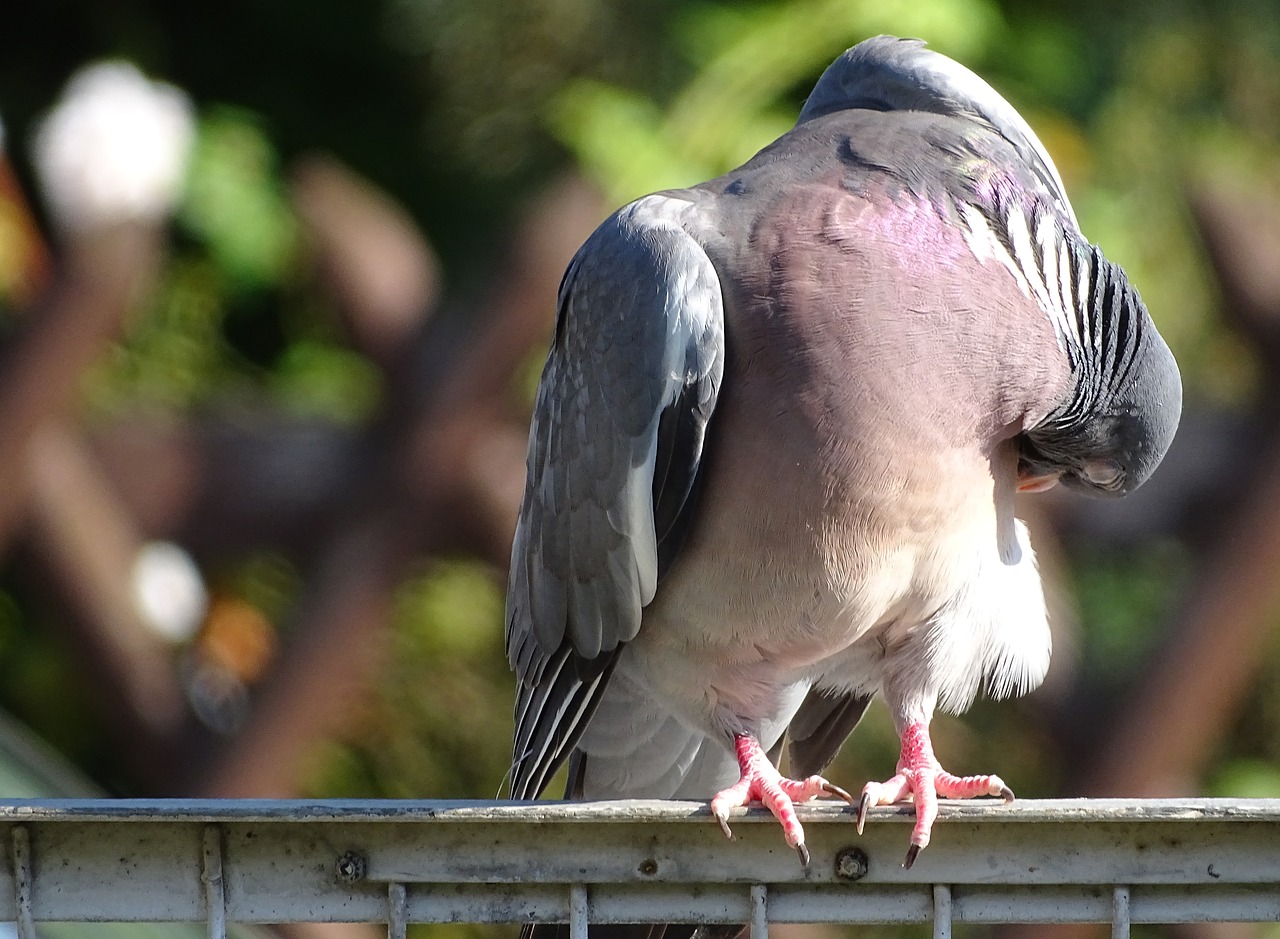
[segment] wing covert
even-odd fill
[[[677,197],[656,195],[632,203],[604,222],[579,250],[562,282],[555,338],[539,386],[530,434],[526,488],[514,541],[507,599],[507,650],[518,679],[512,797],[534,798],[568,755],[589,719],[622,645],[637,635],[642,613],[684,537],[695,492],[705,433],[724,371],[723,310],[719,279],[705,252],[679,223],[697,207]]]

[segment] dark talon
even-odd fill
[[[849,804],[853,804],[855,799],[845,790],[829,782],[824,782],[823,787],[823,791],[829,795],[839,798]]]
[[[863,834],[865,823],[870,806],[870,794],[864,793],[861,797],[856,816],[856,829],[859,835]]]
[[[717,817],[718,822],[721,829],[727,839],[733,840],[733,835],[726,818]]]
[[[1012,790],[1007,786],[1003,786],[999,794],[1003,801],[1007,803],[1013,802],[1015,797]]]
[[[910,870],[915,862],[921,850],[920,846],[915,844],[911,844],[908,849],[906,856],[902,865],[903,869]]]
[[[801,865],[806,868],[809,866],[811,858],[810,853],[803,841],[795,846]]]

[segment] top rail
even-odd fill
[[[912,816],[909,809],[873,808],[864,836],[854,829],[852,808],[833,803],[799,805],[813,862],[803,868],[766,811],[744,811],[732,820],[735,839],[727,842],[703,802],[562,802],[178,800],[51,800],[0,800],[0,833],[10,863],[0,866],[0,918],[19,923],[20,933],[41,921],[384,922],[399,936],[407,922],[573,922],[581,935],[586,922],[756,923],[758,933],[766,922],[935,922],[1046,922],[1157,922],[1280,919],[1280,800],[1046,800],[943,802],[931,844],[910,871],[901,866]]]
[[[261,799],[0,799],[0,823],[19,821],[196,821],[213,822],[329,821],[338,822],[385,821],[457,823],[508,820],[516,822],[598,822],[639,821],[704,823],[711,818],[706,801],[628,800],[585,802],[563,801],[345,799],[335,800]],[[1008,803],[997,800],[939,800],[939,823],[970,821],[1014,823],[1209,821],[1254,821],[1280,823],[1280,799],[1179,798],[1171,799],[1021,799]],[[830,823],[853,818],[854,808],[834,801],[804,803],[796,807],[803,822]],[[869,819],[880,822],[910,822],[914,818],[910,806],[872,807]],[[736,810],[736,817],[751,822],[772,822],[772,816],[764,809]]]

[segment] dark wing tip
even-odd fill
[[[570,756],[596,709],[622,648],[618,646],[591,659],[587,659],[574,653],[570,644],[566,641],[547,664],[545,670],[536,683],[521,683],[517,690],[514,739],[511,772],[511,798],[519,800],[536,799],[542,794],[552,777]]]
[[[788,728],[790,770],[794,775],[801,778],[822,772],[835,757],[843,743],[859,722],[872,699],[872,695],[840,694],[811,689]]]

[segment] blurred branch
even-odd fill
[[[1084,793],[1094,795],[1169,796],[1194,792],[1207,764],[1239,712],[1261,666],[1276,609],[1280,606],[1280,439],[1273,425],[1253,478],[1240,479],[1238,495],[1221,538],[1202,567],[1167,644],[1097,745],[1095,762],[1080,777]],[[1280,249],[1280,197],[1260,198],[1256,191],[1248,198],[1218,182],[1197,185],[1191,203],[1225,296],[1231,301],[1235,319],[1264,357],[1266,374],[1280,375],[1280,282],[1270,248]],[[1267,387],[1263,407],[1273,412],[1280,387]]]
[[[249,721],[214,762],[192,758],[195,774],[182,782],[181,791],[216,797],[280,797],[295,794],[300,766],[321,735],[345,728],[359,711],[368,681],[382,660],[395,587],[407,555],[400,515],[394,511],[352,521],[326,550],[310,579],[303,604],[296,618],[299,632],[257,699]]]
[[[1083,768],[1078,787],[1087,795],[1152,797],[1190,794],[1197,791],[1205,769],[1236,718],[1261,668],[1275,612],[1280,606],[1280,446],[1273,445],[1257,482],[1245,488],[1218,546],[1204,563],[1168,642],[1098,740],[1094,765]]]
[[[159,255],[160,234],[154,225],[129,223],[73,238],[53,284],[27,319],[26,329],[0,363],[0,552],[10,546],[21,518],[27,488],[22,475],[27,445],[41,423],[64,416],[72,410],[81,374],[100,357],[109,341],[117,335],[139,292],[151,283]]]
[[[420,553],[476,553],[504,567],[523,478],[524,432],[515,421],[511,386],[533,343],[549,330],[560,271],[598,216],[598,205],[588,202],[585,187],[569,185],[537,203],[519,232],[512,265],[502,273],[484,314],[473,318],[479,325],[441,359],[450,365],[420,404],[406,388],[391,388],[390,399],[403,406],[388,415],[383,463],[373,466],[349,504],[354,514],[342,518],[321,548],[298,619],[296,638],[263,689],[246,727],[205,770],[192,777],[192,789],[205,795],[280,796],[295,792],[300,763],[317,739],[348,721],[380,658],[387,636],[393,590],[406,563]]]
[[[403,359],[408,344],[419,336],[439,294],[440,278],[436,256],[405,211],[389,197],[330,157],[314,154],[301,160],[293,169],[291,190],[294,204],[312,242],[322,276],[345,317],[357,345],[388,370]]]
[[[142,539],[131,518],[78,435],[65,426],[48,422],[37,431],[27,450],[32,543],[71,608],[67,620],[76,652],[90,667],[86,669],[104,706],[102,711],[132,763],[153,778],[162,778],[166,770],[162,749],[182,723],[185,704],[169,651],[142,619],[132,589]]]
[[[1280,193],[1260,197],[1261,186],[1245,192],[1235,186],[1205,179],[1191,186],[1191,207],[1234,324],[1262,355],[1264,383],[1259,402],[1266,418],[1252,472],[1240,470],[1233,482],[1236,496],[1164,645],[1129,695],[1098,725],[1090,754],[1081,763],[1066,790],[1090,796],[1161,797],[1194,793],[1243,706],[1262,668],[1280,598],[1280,430],[1280,271],[1273,261],[1280,252]],[[1087,924],[1000,927],[1000,939],[1086,939],[1103,934],[1103,928]],[[1174,932],[1185,939],[1248,939],[1259,932],[1251,923],[1182,924]]]
[[[450,413],[462,405],[477,401],[510,401],[511,380],[539,341],[545,342],[554,321],[556,296],[563,272],[579,246],[604,217],[600,193],[576,175],[568,175],[555,182],[531,203],[516,231],[505,268],[495,273],[495,288],[483,305],[488,314],[475,318],[482,334],[462,350],[462,359],[449,371],[446,386],[431,405],[436,413]],[[521,413],[522,424],[528,413]],[[521,411],[528,411],[521,401]]]
[[[425,553],[473,554],[504,568],[524,476],[527,406],[516,379],[551,328],[560,271],[602,213],[597,193],[576,179],[565,180],[532,205],[467,331],[428,328],[438,285],[436,261],[425,241],[395,203],[335,163],[313,157],[296,168],[293,193],[325,279],[359,346],[386,371],[388,410],[371,428],[356,430],[265,415],[254,423],[161,426],[133,420],[97,436],[92,448],[57,419],[73,405],[77,379],[118,331],[136,293],[149,283],[159,254],[158,232],[139,224],[79,237],[0,378],[0,478],[29,481],[0,495],[0,541],[11,534],[28,497],[35,545],[70,607],[74,640],[94,666],[93,681],[145,788],[230,795],[284,795],[294,792],[300,766],[318,737],[343,727],[358,708],[384,652],[394,592],[408,562]],[[221,747],[186,706],[169,653],[145,628],[130,590],[133,564],[145,536],[174,535],[205,555],[271,544],[300,556],[309,572],[286,650],[259,689],[245,727]],[[427,382],[409,369],[418,348],[444,367]]]
[[[132,589],[142,538],[138,526],[79,435],[65,419],[74,408],[82,372],[99,359],[120,330],[141,293],[150,287],[161,255],[162,231],[154,222],[137,221],[84,230],[69,236],[60,265],[48,268],[49,252],[35,227],[30,229],[37,266],[28,273],[35,304],[24,317],[24,330],[8,348],[0,368],[0,552],[10,547],[24,518],[28,523],[35,554],[60,594],[66,615],[55,620],[64,625],[117,743],[136,771],[154,779],[164,777],[168,744],[181,724],[186,705],[167,649],[145,623]],[[14,179],[8,197],[25,205]]]
[[[175,538],[206,559],[240,554],[261,545],[271,545],[303,558],[311,556],[334,521],[329,517],[363,487],[378,463],[377,442],[367,431],[318,420],[293,418],[266,413],[233,421],[217,418],[178,424],[133,417],[99,429],[91,440],[96,454],[149,537]]]
[[[1268,180],[1250,178],[1251,186],[1218,178],[1204,178],[1189,186],[1190,206],[1225,300],[1225,309],[1234,327],[1258,347],[1269,367],[1264,370],[1263,409],[1272,414],[1280,405],[1280,370],[1274,367],[1280,362],[1280,265],[1275,262],[1280,256],[1280,193]]]
[[[449,518],[467,534],[467,547],[504,570],[509,561],[510,542],[524,482],[523,464],[527,440],[528,407],[514,386],[514,379],[532,356],[541,364],[541,348],[554,322],[556,295],[562,273],[579,245],[602,218],[599,192],[575,176],[566,178],[549,188],[532,206],[517,232],[510,264],[498,281],[475,335],[463,348],[407,438],[406,457],[399,465],[405,475],[405,488],[416,494],[425,518]]]

